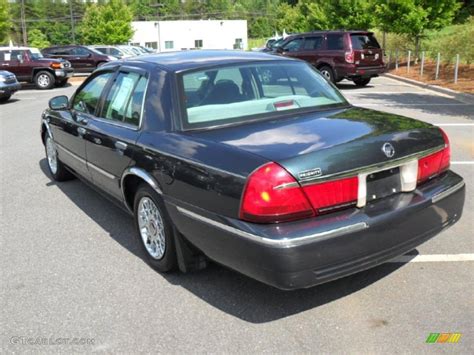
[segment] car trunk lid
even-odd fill
[[[443,146],[444,140],[440,130],[430,124],[391,114],[361,108],[352,107],[343,109],[297,115],[286,119],[268,120],[235,126],[189,132],[192,136],[232,146],[263,157],[281,165],[300,181],[317,176],[325,177],[339,174],[348,171],[357,171],[369,166],[385,163]],[[388,142],[395,150],[389,158],[382,148]]]

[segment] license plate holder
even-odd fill
[[[401,168],[398,167],[374,173],[368,174],[366,180],[367,188],[366,201],[368,202],[382,198],[392,195],[401,191],[401,184],[400,169]]]

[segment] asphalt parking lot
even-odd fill
[[[474,353],[474,241],[474,105],[460,102],[448,96],[386,78],[378,78],[365,88],[356,88],[350,83],[340,83],[343,94],[355,105],[401,114],[439,125],[448,133],[452,144],[452,169],[464,177],[468,186],[464,214],[456,225],[421,246],[409,256],[358,274],[310,289],[290,292],[279,291],[217,265],[196,273],[161,275],[147,266],[133,237],[132,218],[78,180],[57,184],[49,178],[39,133],[40,115],[52,96],[73,93],[75,86],[43,92],[27,89],[16,94],[10,102],[0,106],[1,150],[1,318],[1,352],[68,352],[72,351],[139,352],[230,352],[309,353],[410,353],[441,352]],[[27,338],[84,338],[90,341],[85,344],[29,345]],[[426,344],[429,333],[462,332],[460,342],[456,344]]]

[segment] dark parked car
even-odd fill
[[[17,78],[20,82],[25,82],[34,83],[38,89],[50,89],[55,86],[64,86],[73,74],[73,69],[68,61],[48,58],[44,58],[40,51],[36,48],[24,47],[0,47],[0,69],[6,69],[15,74]]]
[[[308,287],[372,267],[411,250],[454,223],[461,217],[465,194],[464,180],[450,169],[450,148],[448,137],[440,128],[412,119],[353,106],[311,66],[301,61],[262,53],[223,51],[189,51],[146,56],[104,65],[92,74],[69,100],[64,96],[54,97],[42,117],[41,138],[46,148],[47,164],[52,177],[59,182],[78,175],[122,205],[134,216],[138,239],[150,264],[164,273],[178,267],[183,271],[203,267],[208,258],[261,281],[283,289]],[[282,79],[270,84],[265,78],[268,73]]]
[[[307,61],[320,70],[323,75],[333,82],[339,82],[345,78],[351,80],[358,86],[364,86],[368,84],[371,78],[377,76],[385,71],[385,65],[383,61],[383,52],[372,32],[362,31],[318,31],[289,36],[281,43],[276,46],[275,51],[285,56],[297,58]]]
[[[113,56],[104,54],[92,48],[78,45],[70,45],[66,46],[56,46],[43,49],[42,52],[45,57],[54,58],[61,58],[69,61],[74,69],[79,72],[89,72],[94,70],[101,65],[110,61],[117,60],[117,58]]]
[[[21,84],[17,80],[16,76],[12,73],[4,70],[0,70],[0,102],[4,102],[8,101],[13,94],[21,88]]]

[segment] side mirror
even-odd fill
[[[276,47],[275,51],[280,54],[284,52],[284,49],[281,47]]]
[[[17,54],[17,60],[21,63],[23,63],[23,55],[19,54],[18,56]]]
[[[67,96],[63,95],[59,96],[57,96],[52,98],[49,102],[49,108],[53,110],[64,110],[68,108],[68,103],[69,101]]]

